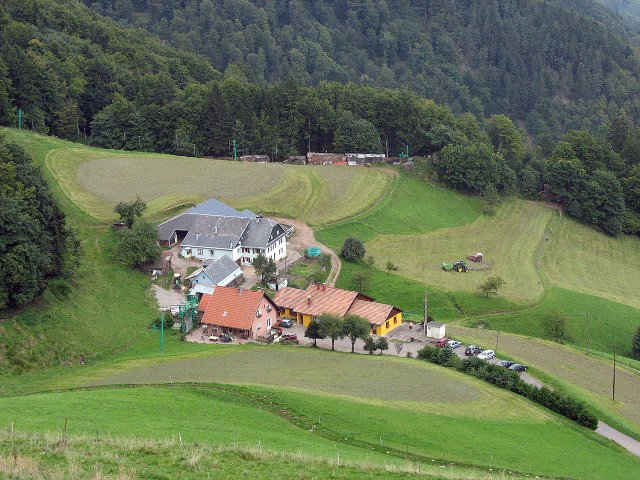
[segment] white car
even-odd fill
[[[484,360],[488,360],[494,358],[495,356],[495,352],[492,350],[485,350],[478,354],[477,358]]]
[[[453,340],[449,340],[447,343],[447,346],[452,349],[455,349],[461,346],[461,342]]]

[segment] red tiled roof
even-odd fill
[[[198,310],[204,312],[202,323],[211,325],[215,325],[243,330],[247,330],[251,329],[253,323],[260,304],[265,293],[260,291],[244,290],[227,287],[217,286],[212,294],[204,294],[201,299],[199,305]]]
[[[290,308],[299,313],[315,316],[323,314],[332,314],[344,316],[353,302],[360,295],[356,292],[348,291],[327,286],[312,284],[304,291],[298,289],[288,288],[283,289],[275,298],[275,303],[281,307]]]
[[[286,287],[278,290],[274,298],[274,302],[281,308],[288,308],[293,309],[302,299],[306,298],[305,291],[297,288]]]
[[[364,300],[356,299],[348,310],[348,313],[360,316],[366,318],[371,323],[379,325],[383,324],[387,319],[391,317],[394,310],[398,310],[394,306]]]

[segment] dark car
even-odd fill
[[[482,348],[479,347],[474,345],[470,345],[465,348],[465,355],[468,356],[472,356],[480,354],[482,352]]]
[[[510,361],[506,360],[502,360],[502,361],[497,362],[497,365],[506,368],[508,368],[515,364],[515,362]]]
[[[522,372],[527,370],[527,366],[521,364],[515,363],[508,367],[510,371],[511,370],[518,372]]]
[[[286,328],[291,328],[293,325],[293,321],[289,319],[285,319],[280,322],[280,326]]]
[[[293,333],[284,333],[281,338],[282,341],[288,341],[288,342],[297,340],[297,335]]]

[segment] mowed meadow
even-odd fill
[[[462,374],[413,360],[308,350],[300,347],[267,347],[237,348],[212,347],[212,354],[145,366],[136,361],[93,372],[93,382],[105,387],[39,393],[17,397],[0,398],[0,425],[11,423],[21,432],[58,432],[67,417],[69,435],[133,437],[150,437],[163,441],[180,437],[188,444],[232,445],[243,448],[261,447],[269,451],[293,455],[297,452],[329,460],[339,454],[344,462],[370,462],[371,466],[443,463],[452,468],[475,468],[486,471],[512,470],[517,473],[554,477],[601,478],[628,478],[640,465],[640,460],[601,440],[598,436],[519,397]],[[273,375],[255,368],[257,359],[265,364],[286,366]]]
[[[279,164],[260,164],[211,159],[102,150],[85,147],[34,135],[30,141],[49,145],[44,162],[52,176],[71,200],[86,213],[101,221],[108,221],[115,218],[113,208],[117,202],[139,197],[149,204],[148,214],[159,218],[172,212],[214,196],[240,209],[249,208],[263,213],[298,219],[313,225],[319,225],[345,219],[363,212],[372,207],[381,199],[393,180],[395,172],[383,169],[355,169],[342,166],[303,166]],[[5,130],[6,138],[22,140],[23,135],[11,130]]]

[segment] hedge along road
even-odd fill
[[[394,330],[394,335],[398,340],[412,336],[417,339],[413,342],[401,343],[403,349],[399,350],[396,347],[397,343],[391,337],[390,348],[383,354],[388,355],[406,357],[408,351],[415,357],[417,352],[425,346],[435,346],[435,344],[426,340],[422,332],[419,328],[410,331],[406,323]],[[599,420],[598,427],[595,432],[613,441],[634,455],[640,457],[640,442],[624,434],[606,423]],[[295,326],[290,329],[293,333],[296,333],[301,344],[312,345],[312,341],[305,338],[304,335],[305,328],[301,326]],[[542,382],[528,373],[521,373],[520,376],[523,381],[539,388],[545,385]],[[336,350],[346,352],[351,352],[351,344],[349,340],[345,338],[336,340],[335,345]],[[323,340],[318,340],[317,344],[320,348],[331,349],[331,340],[325,339]],[[363,343],[359,340],[356,345],[355,352],[361,354],[369,354],[363,348]],[[454,351],[460,358],[465,358],[464,349],[464,345]],[[495,358],[489,361],[496,364],[500,359]]]

